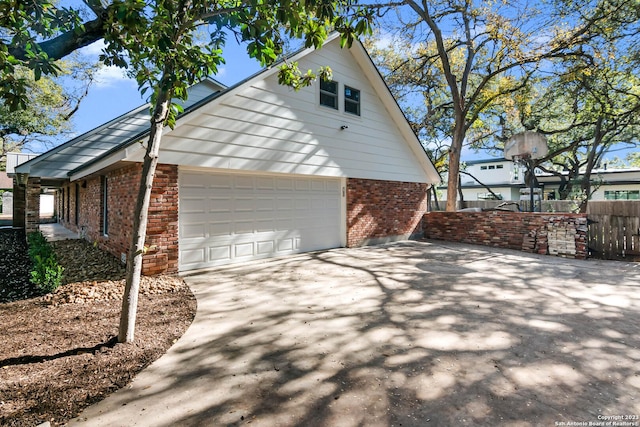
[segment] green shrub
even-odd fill
[[[54,291],[61,285],[64,268],[58,264],[55,253],[52,247],[41,232],[37,231],[29,234],[27,238],[29,246],[28,253],[33,265],[31,273],[31,283],[37,286],[42,293],[49,293]]]
[[[28,244],[28,252],[30,259],[34,260],[35,256],[39,256],[43,258],[47,258],[53,254],[53,249],[46,239],[46,238],[41,231],[37,231],[28,234],[27,238]]]
[[[31,272],[31,282],[37,286],[41,291],[43,293],[50,293],[56,290],[61,285],[64,268],[57,263],[54,255],[46,258],[36,255],[34,261],[34,268]]]

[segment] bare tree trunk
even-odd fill
[[[128,343],[134,341],[135,325],[137,312],[138,296],[141,278],[143,257],[147,225],[148,213],[154,176],[158,162],[160,145],[164,123],[168,114],[171,100],[170,93],[162,88],[155,103],[153,116],[151,120],[151,129],[144,159],[139,191],[134,214],[133,235],[127,261],[126,283],[122,305],[118,337],[118,341]]]
[[[458,193],[458,188],[460,165],[460,160],[463,140],[464,138],[464,127],[463,120],[456,118],[456,124],[449,154],[449,167],[447,192],[446,211],[451,212],[455,212]]]
[[[591,182],[593,170],[596,166],[601,157],[602,153],[600,146],[603,140],[602,127],[603,118],[599,117],[596,124],[594,140],[589,149],[587,160],[581,182],[582,197],[580,202],[579,211],[581,213],[586,213],[587,205],[592,193],[592,187]]]
[[[431,186],[429,191],[430,193],[433,197],[433,201],[435,208],[436,212],[440,210],[439,200],[438,199],[437,193],[437,189],[435,185],[433,186]],[[429,210],[430,211],[432,211],[431,206]]]

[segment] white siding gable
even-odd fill
[[[320,49],[303,56],[299,62],[300,70],[331,66],[335,80],[339,83],[339,111],[319,105],[319,83],[299,91],[278,84],[276,70],[268,71],[223,95],[181,120],[177,128],[164,134],[159,162],[192,167],[214,168],[221,170],[237,170],[337,177],[346,177],[413,182],[434,182],[433,174],[429,175],[425,167],[426,155],[410,144],[418,144],[417,140],[408,140],[385,106],[389,101],[388,93],[379,94],[350,51],[339,48],[339,39],[335,39]],[[361,117],[344,112],[344,84],[361,91]],[[138,153],[127,160],[141,160],[143,153]]]

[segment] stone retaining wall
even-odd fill
[[[461,242],[520,250],[526,252],[536,253],[582,259],[586,259],[588,255],[587,242],[587,214],[486,211],[488,212],[428,212],[423,219],[425,238]]]

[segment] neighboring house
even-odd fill
[[[11,152],[7,153],[6,166],[6,172],[0,172],[0,190],[2,202],[2,207],[0,210],[5,218],[11,218],[13,215],[13,179],[15,166],[38,156],[40,154],[30,153],[23,153]],[[54,215],[54,194],[41,194],[39,203],[40,205],[40,216],[49,217]]]
[[[13,179],[9,177],[5,171],[0,171],[0,213],[6,215],[12,212],[12,205],[13,207],[12,199]]]
[[[590,200],[640,200],[640,168],[613,169],[603,168],[593,170],[591,180],[593,193]],[[558,191],[560,184],[560,179],[550,174],[541,173],[536,175],[540,184],[544,189],[545,198],[553,197],[558,198]],[[578,185],[575,189],[576,191],[580,190]]]
[[[6,190],[11,191],[13,188],[13,179],[9,177],[5,171],[0,171],[0,190]]]
[[[460,174],[461,189],[465,200],[469,201],[484,200],[493,200],[497,196],[500,200],[511,201],[520,199],[520,189],[525,188],[524,179],[526,168],[511,161],[504,159],[484,159],[486,160],[468,161],[462,163],[464,173]],[[446,200],[446,185],[439,187],[442,200]],[[494,194],[493,194],[486,188],[489,187]]]
[[[464,162],[466,166],[465,170],[468,174],[461,173],[461,186],[464,197],[466,201],[489,200],[495,198],[485,187],[489,187],[495,195],[506,201],[517,201],[523,198],[528,201],[528,192],[524,180],[526,168],[509,160],[498,158]],[[592,172],[592,184],[595,190],[590,200],[640,200],[640,168],[616,169],[605,169],[597,169]],[[545,200],[551,199],[555,200],[559,199],[560,179],[556,176],[541,171],[537,168],[535,172],[538,181],[540,190]],[[439,189],[442,193],[442,198],[446,201],[446,187],[440,185]],[[478,180],[473,179],[471,175]]]
[[[210,80],[193,87],[183,115],[178,120],[174,130],[165,129],[151,202],[143,269],[145,274],[174,273],[229,263],[344,246],[355,246],[407,238],[421,233],[422,217],[426,210],[426,189],[441,179],[362,45],[356,41],[351,49],[340,49],[338,38],[332,37],[320,51],[308,49],[290,57],[303,69],[331,66],[334,80],[298,90],[277,84],[277,67],[269,68],[228,89]],[[129,247],[134,208],[148,128],[148,106],[143,106],[15,168],[17,174],[29,174],[26,192],[25,227],[34,228],[33,218],[29,218],[29,197],[39,185],[57,187],[59,220],[67,227],[81,231],[91,240],[123,259]]]

